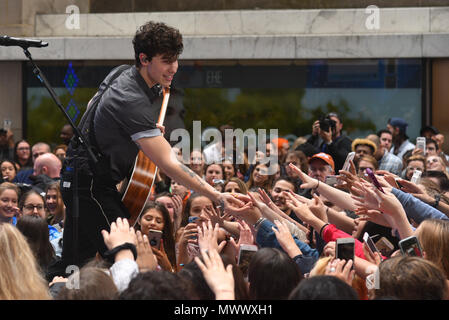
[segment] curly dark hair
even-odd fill
[[[121,293],[119,297],[120,300],[190,300],[195,298],[194,293],[191,288],[191,283],[176,273],[172,273],[167,271],[152,271],[148,272],[140,273],[133,278],[129,284],[128,288]]]
[[[155,55],[162,54],[164,58],[171,62],[175,61],[182,52],[183,48],[182,36],[178,29],[168,26],[161,22],[157,22],[149,21],[138,29],[133,40],[133,44],[135,53],[135,64],[138,69],[141,65],[139,57],[140,52],[146,54],[148,59],[151,60]]]

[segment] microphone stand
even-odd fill
[[[80,145],[84,146],[90,159],[95,166],[98,162],[98,159],[86,141],[87,141],[83,135],[75,125],[63,106],[61,102],[44,75],[32,58],[27,46],[23,46],[22,48],[26,56],[33,66],[33,72],[40,81],[46,88],[50,95],[73,129],[75,141]],[[72,210],[73,222],[73,240],[74,264],[78,265],[79,261],[78,250],[78,233],[79,211],[78,181],[76,159],[74,157],[73,176],[73,206]]]

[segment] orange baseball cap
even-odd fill
[[[272,139],[272,143],[274,143],[278,149],[279,150],[281,149],[284,144],[289,144],[289,141],[287,139],[283,138],[279,138],[275,139]]]
[[[335,170],[335,166],[333,158],[328,154],[322,152],[320,153],[315,154],[311,157],[310,157],[308,162],[310,163],[313,159],[320,159],[324,161],[329,165],[331,166],[333,170]]]

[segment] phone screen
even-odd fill
[[[347,261],[350,260],[354,260],[354,244],[353,242],[351,243],[344,243],[338,244],[337,257],[335,258],[342,259],[343,259]]]
[[[160,231],[154,230],[150,230],[148,236],[150,245],[153,247],[157,248],[159,251],[160,247],[162,235],[162,232]]]
[[[366,244],[367,242],[367,244],[369,248],[372,252],[373,253],[378,252],[379,254],[379,251],[371,238],[368,233],[365,232],[363,239]]]
[[[411,237],[411,238],[400,241],[399,245],[401,249],[401,251],[404,255],[421,257],[422,255],[420,246],[417,238],[415,237]]]
[[[355,154],[355,152],[352,152],[348,153],[348,154],[344,164],[342,168],[342,170],[347,171],[349,171],[350,167],[350,161],[353,160],[354,160]]]
[[[250,263],[257,250],[248,250],[244,248],[240,248],[239,253],[238,261],[238,265],[244,276],[245,277],[247,277],[248,269]]]
[[[198,221],[198,217],[196,216],[190,216],[188,219],[188,223],[192,223],[196,221],[197,219]]]
[[[376,246],[379,250],[382,255],[387,257],[393,252],[394,248],[393,244],[387,239],[384,237],[383,237],[376,242]]]

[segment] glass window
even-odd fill
[[[403,117],[409,124],[407,134],[413,139],[418,135],[421,124],[421,85],[422,63],[420,59],[360,59],[356,60],[248,61],[180,61],[180,67],[173,83],[174,90],[170,100],[166,121],[170,128],[186,127],[191,132],[193,120],[201,120],[202,129],[228,124],[240,129],[279,129],[279,135],[293,137],[311,134],[312,123],[322,115],[332,111],[338,112],[343,120],[345,132],[352,138],[361,137],[385,127],[389,117]],[[77,124],[89,101],[106,75],[117,65],[134,63],[131,61],[62,61],[58,62],[37,62],[49,80],[62,102]],[[46,90],[33,74],[31,67],[27,65],[25,81],[26,85],[26,136],[31,142],[44,141],[59,144],[59,131],[66,121]]]

